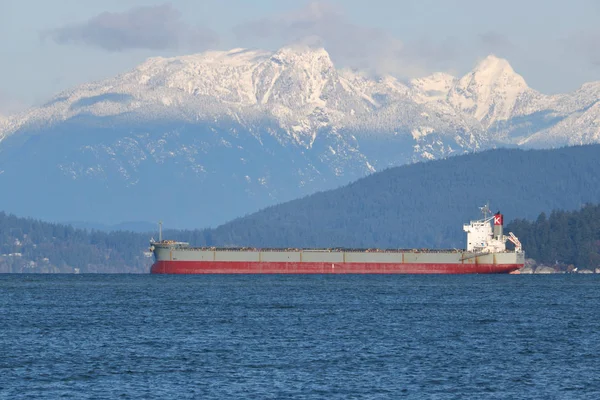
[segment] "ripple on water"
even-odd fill
[[[600,399],[600,361],[599,276],[589,276],[334,276],[127,276],[105,275],[52,276],[0,275],[0,313],[2,320],[0,339],[0,398],[149,398],[172,399],[199,398],[471,398],[537,398]]]

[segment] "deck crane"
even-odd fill
[[[510,241],[515,245],[515,251],[520,252],[522,251],[522,245],[518,238],[511,232],[509,232],[509,236],[506,238]]]

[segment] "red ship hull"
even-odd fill
[[[231,262],[209,261],[158,261],[151,267],[151,273],[156,274],[492,274],[509,273],[517,270],[523,266],[522,264],[479,264],[445,263],[419,263],[404,264],[382,263],[326,263],[316,262],[312,263],[306,262],[243,262],[235,261]]]

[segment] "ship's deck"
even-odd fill
[[[376,248],[273,248],[269,247],[265,248],[247,247],[191,247],[186,245],[182,245],[170,243],[160,243],[156,242],[151,245],[166,248],[170,248],[179,251],[205,251],[228,252],[277,252],[332,253],[466,253],[473,253],[464,249],[439,249],[417,248],[384,249]],[[510,250],[506,250],[498,253],[513,253],[514,251]]]

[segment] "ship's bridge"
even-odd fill
[[[467,234],[467,251],[479,253],[483,253],[506,252],[506,242],[510,241],[515,245],[515,249],[518,253],[522,251],[521,243],[511,231],[508,236],[503,234],[503,215],[498,212],[490,217],[487,216],[490,211],[487,205],[480,208],[485,218],[478,220],[473,220],[468,224],[463,225],[463,229]]]

